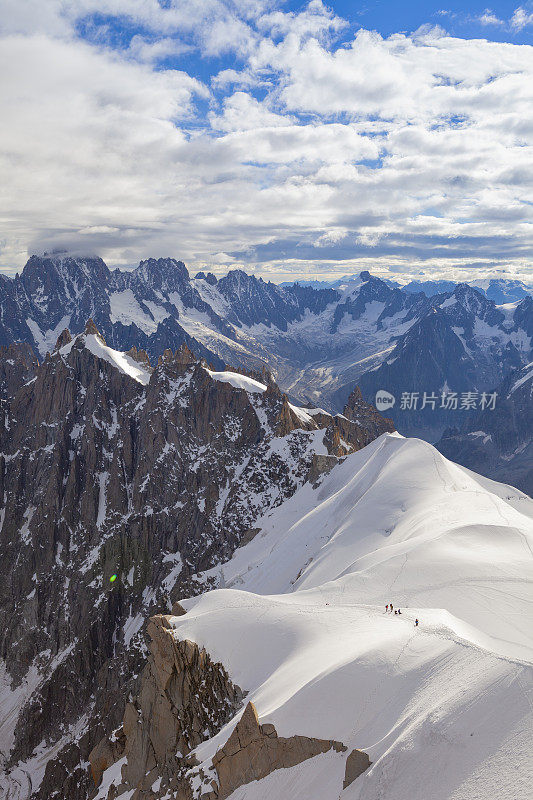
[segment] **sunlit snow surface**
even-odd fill
[[[139,363],[125,353],[113,349],[107,346],[99,335],[93,334],[83,335],[85,347],[96,356],[106,361],[115,367],[124,374],[128,375],[141,384],[145,385],[149,382],[150,376],[150,372]],[[80,337],[76,337],[73,341],[61,348],[60,355],[67,355],[72,348],[73,342]]]
[[[258,524],[262,531],[223,568],[224,588],[183,602],[188,614],[173,620],[177,636],[203,644],[256,704],[261,721],[274,722],[280,735],[300,734],[341,740],[349,747],[366,749],[374,765],[341,795],[344,759],[330,754],[236,790],[230,800],[269,800],[273,797],[314,800],[530,800],[533,777],[531,734],[533,727],[533,502],[515,489],[483,479],[443,458],[432,446],[418,440],[385,435],[335,468],[317,489],[307,485]],[[220,734],[196,749],[199,760],[209,759],[236,723],[234,719]],[[402,617],[385,613],[386,602],[402,608]]]

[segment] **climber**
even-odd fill
[[[396,610],[394,612],[396,616],[398,613],[398,611]]]
[[[401,615],[401,609],[398,609],[398,615]]]
[[[420,624],[419,623],[418,619],[415,619],[415,625],[416,627]]]
[[[387,613],[389,609],[389,605],[387,603],[386,607],[386,611]]]
[[[393,611],[393,604],[391,603],[390,606],[390,610],[392,614]]]

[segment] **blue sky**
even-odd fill
[[[375,2],[294,3],[263,0],[0,0],[0,97],[5,122],[0,133],[0,268],[8,272],[21,268],[29,253],[58,248],[100,254],[112,265],[131,265],[150,254],[182,257],[193,270],[208,268],[220,273],[237,266],[276,280],[312,275],[339,275],[365,268],[384,274],[467,277],[502,273],[530,277],[532,268],[533,126],[533,3]]]

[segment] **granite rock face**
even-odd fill
[[[0,690],[17,699],[12,713],[1,730],[3,781],[9,787],[26,786],[21,797],[86,800],[93,784],[87,757],[104,738],[121,727],[127,695],[136,696],[147,654],[143,623],[151,614],[171,609],[175,600],[216,585],[216,580],[197,577],[228,558],[241,541],[252,534],[258,517],[290,496],[310,476],[314,455],[329,455],[334,461],[336,417],[303,413],[272,383],[256,392],[232,384],[234,373],[213,373],[184,346],[176,352],[164,350],[155,368],[148,365],[146,353],[112,354],[92,322],[79,337],[64,332],[41,364],[25,346],[1,350],[0,374],[6,376],[0,432],[0,559],[4,576],[0,584],[0,652],[3,674]],[[361,447],[377,435],[373,410],[369,408],[369,428],[363,418],[344,422],[342,454]],[[97,775],[112,756],[104,746],[94,764]],[[26,775],[34,776],[28,789]],[[390,429],[384,420],[381,432]]]
[[[294,766],[321,753],[325,753],[332,749],[338,752],[346,752],[346,747],[339,741],[317,739],[304,736],[294,736],[287,738],[278,737],[275,727],[271,724],[260,725],[254,705],[249,701],[242,716],[225,745],[212,758],[217,777],[213,791],[205,796],[207,800],[225,800],[234,790],[243,785],[265,777],[275,770]]]
[[[177,800],[224,800],[240,787],[266,777],[276,770],[290,768],[318,755],[332,751],[343,754],[348,749],[342,742],[303,736],[279,737],[273,723],[260,724],[254,704],[249,701],[225,744],[218,748],[208,763],[199,764],[190,752],[202,741],[213,736],[232,718],[243,697],[241,689],[233,685],[222,665],[212,663],[207,653],[191,642],[178,640],[173,636],[170,617],[155,617],[149,629],[152,638],[151,655],[143,674],[140,694],[126,709],[122,732],[127,741],[121,764],[121,783],[115,783],[108,789],[107,800],[125,793],[132,796],[132,800],[158,800],[169,796]],[[355,749],[349,755],[346,763],[343,789],[349,785],[371,765],[368,754]],[[91,762],[99,758],[103,748],[101,743],[90,756]]]
[[[11,344],[7,346],[0,347],[0,400],[4,400],[15,395],[20,388],[34,378],[36,374],[39,362],[34,352],[29,344]]]
[[[348,756],[346,763],[345,776],[343,783],[343,789],[346,789],[353,781],[367,770],[371,765],[371,764],[368,754],[363,751],[354,748]]]
[[[106,766],[123,758],[122,783],[125,789],[135,789],[136,800],[155,796],[149,789],[158,778],[162,795],[169,791],[187,790],[184,773],[189,764],[187,756],[199,743],[217,733],[231,718],[242,703],[243,692],[232,683],[222,665],[213,663],[208,654],[193,642],[177,640],[172,634],[170,617],[158,615],[151,618],[147,631],[151,639],[150,654],[142,675],[139,695],[126,705],[121,733],[125,745]],[[108,737],[104,737],[89,755],[95,785],[99,785],[101,777],[102,753],[108,754],[113,745]]]

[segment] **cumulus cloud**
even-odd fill
[[[533,12],[528,12],[522,7],[518,7],[514,12],[512,18],[511,16],[510,24],[512,28],[519,31],[529,26],[533,25]]]
[[[503,20],[498,17],[490,8],[486,8],[484,12],[478,17],[478,21],[485,26],[502,26],[505,24]]]
[[[3,31],[0,53],[2,125],[0,135],[2,267],[19,268],[29,250],[59,246],[100,253],[113,264],[132,263],[148,255],[172,255],[186,259],[193,267],[222,269],[235,262],[273,277],[278,272],[298,274],[308,269],[406,268],[490,268],[495,262],[519,273],[531,268],[532,229],[533,47],[450,36],[437,27],[383,37],[367,29],[348,35],[346,23],[319,0],[314,0],[296,14],[263,0],[169,0],[74,0],[70,3],[0,0],[10,26]],[[167,59],[194,52],[209,58],[231,50],[234,62],[203,82],[178,69],[160,69]],[[124,18],[135,24],[128,42],[114,46],[101,26]]]
[[[191,52],[192,46],[170,37],[165,37],[153,40],[148,39],[138,34],[133,36],[129,43],[128,52],[134,60],[146,63],[153,63],[169,57]]]

